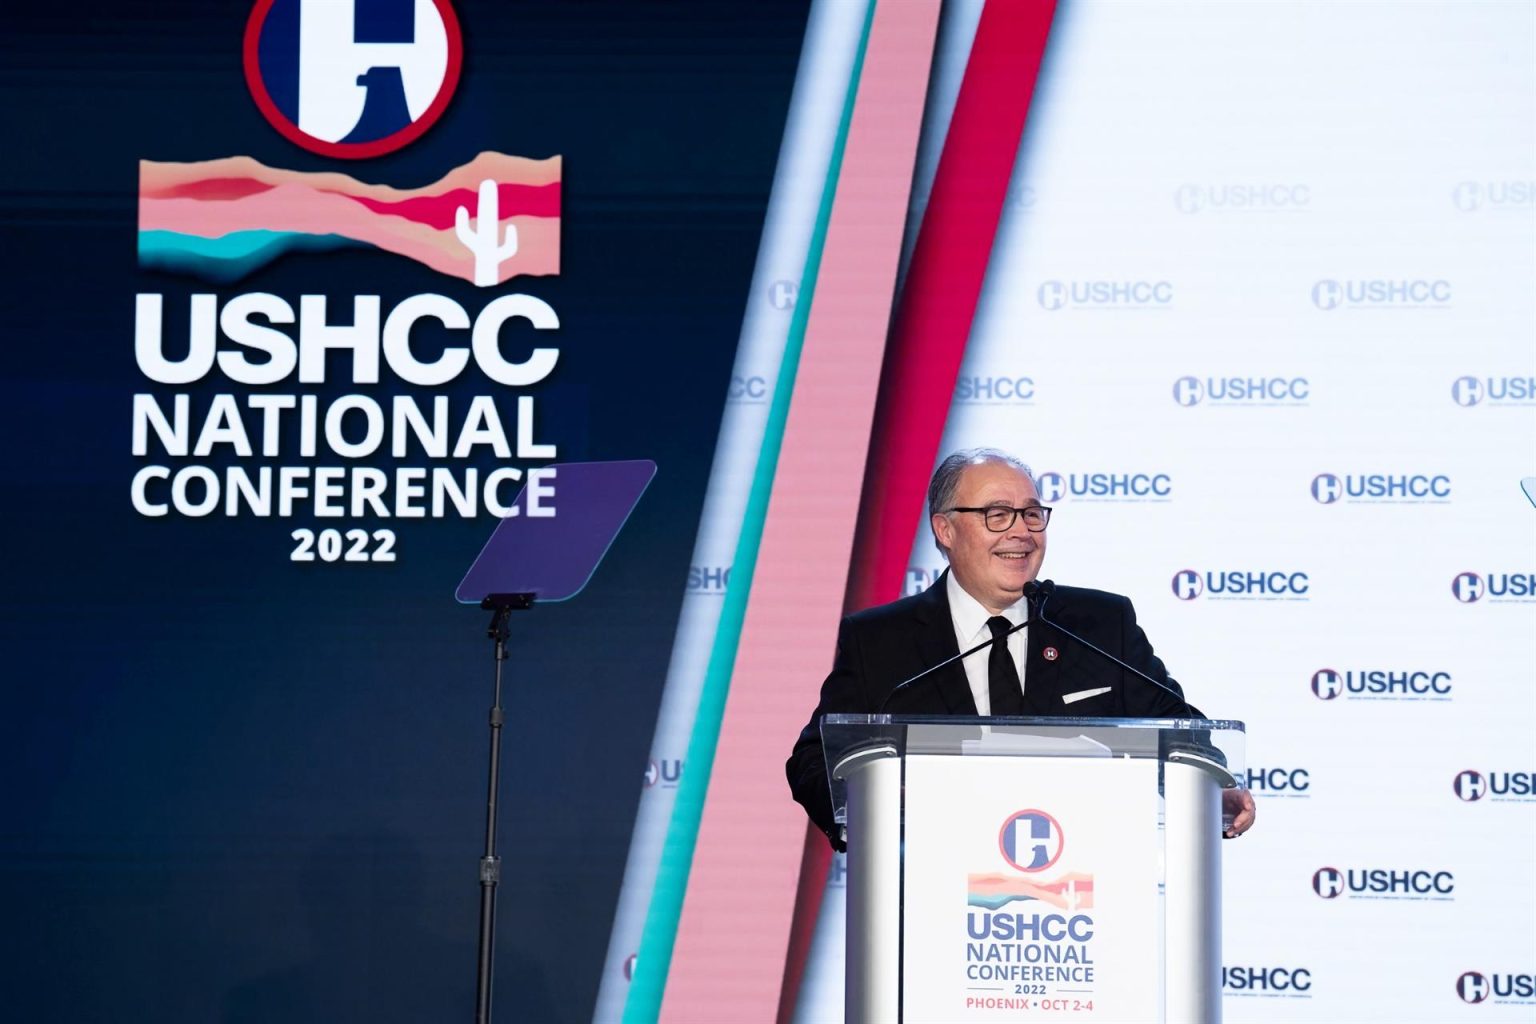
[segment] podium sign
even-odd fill
[[[997,1020],[999,1015],[1032,1017],[1047,1011],[1057,1021],[1154,1021],[1162,1004],[1157,949],[1146,940],[1158,930],[1161,838],[1159,834],[1156,761],[1102,758],[1074,765],[1071,774],[1050,769],[1050,761],[1010,757],[995,765],[982,758],[911,755],[906,764],[902,1016],[907,1024]],[[1112,814],[1099,811],[1105,793],[1119,793]]]
[[[846,1020],[863,1024],[923,1024],[1010,1019],[1218,1024],[1220,1017],[1220,791],[1241,776],[1243,724],[1202,720],[914,717],[826,715],[821,724],[835,815],[845,825],[848,845]]]

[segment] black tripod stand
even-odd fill
[[[489,713],[490,742],[485,851],[478,866],[481,890],[475,1024],[490,1024],[493,969],[496,889],[500,879],[500,865],[496,850],[497,808],[501,738],[504,715],[502,707],[502,681],[511,611],[531,608],[534,602],[533,593],[500,593],[487,596],[481,603],[481,608],[494,612],[487,635],[494,643],[495,675],[493,704]]]

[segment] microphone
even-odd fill
[[[1030,621],[1040,621],[1150,684],[1174,697],[1188,708],[1188,703],[1183,694],[1171,687],[1156,680],[1146,673],[1061,626],[1045,616],[1045,606],[1055,590],[1056,585],[1050,579],[1040,582],[1032,581],[1024,586],[1024,593],[1031,606]]]
[[[1036,622],[1036,617],[1032,613],[1027,615],[1024,621],[1012,627],[1003,633],[993,637],[967,650],[946,659],[928,668],[905,680],[892,689],[880,706],[878,714],[884,714],[891,700],[901,693],[932,674],[971,655],[988,648]],[[1036,585],[1032,581],[1023,588],[1026,595],[1030,594],[1030,587]]]
[[[1028,619],[1035,620],[1041,613],[1044,602],[1054,592],[1055,586],[1054,582],[1050,581],[1041,582],[1037,580],[1031,580],[1024,585],[1022,592],[1028,608]]]

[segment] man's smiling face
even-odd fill
[[[934,535],[948,553],[950,567],[958,583],[993,615],[1020,599],[1024,585],[1038,576],[1046,548],[1046,534],[1029,532],[1020,517],[1004,532],[989,532],[979,513],[950,512],[932,516]],[[1021,508],[1041,504],[1034,484],[1025,473],[1006,463],[988,461],[966,466],[961,475],[951,507],[979,507],[998,506]]]

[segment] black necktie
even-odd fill
[[[988,619],[987,624],[995,641],[989,652],[988,673],[991,714],[995,716],[1018,716],[1024,714],[1024,701],[1021,683],[1004,635],[1013,627],[1007,618],[996,616]]]

